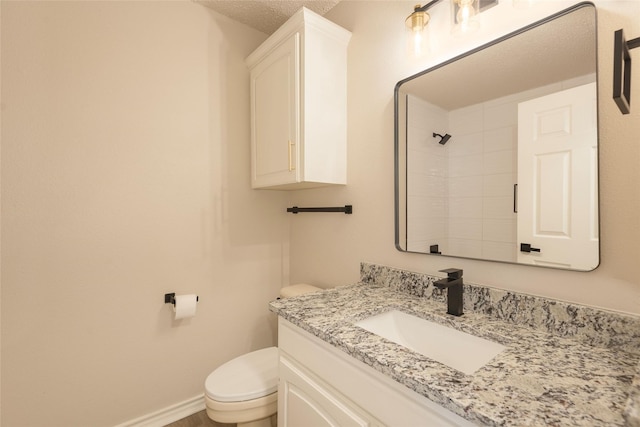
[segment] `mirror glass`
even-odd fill
[[[395,88],[396,247],[403,251],[505,262],[584,271],[594,270],[599,264],[597,87],[596,60],[596,6],[582,3],[499,39],[399,82]]]

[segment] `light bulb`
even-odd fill
[[[455,0],[455,4],[457,5],[457,9],[455,17],[454,33],[468,33],[474,31],[479,28],[479,24],[475,18],[477,13],[475,0]]]
[[[425,50],[425,34],[424,34],[426,26],[429,21],[430,17],[428,13],[420,10],[420,5],[416,5],[414,12],[406,19],[406,26],[410,31],[410,35],[408,39],[408,52],[410,56],[418,58],[424,54]]]
[[[420,57],[422,55],[424,46],[423,45],[424,40],[423,39],[423,35],[421,30],[414,30],[412,36],[412,42],[410,47],[412,56],[416,57]]]
[[[471,18],[475,15],[475,11],[472,5],[467,3],[468,4],[461,4],[458,11],[456,16],[457,22],[463,25],[468,24]]]

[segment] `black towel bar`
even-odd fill
[[[291,213],[296,214],[304,212],[342,212],[346,214],[352,214],[353,210],[352,205],[346,205],[343,207],[317,207],[301,208],[296,206],[290,207],[292,208],[287,208],[287,212]]]

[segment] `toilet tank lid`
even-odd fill
[[[242,355],[225,363],[212,372],[205,381],[205,389],[207,394],[211,399],[222,402],[237,402],[255,399],[266,396],[277,391],[278,381],[278,366],[279,352],[277,347],[270,347]]]
[[[281,288],[280,292],[280,296],[284,298],[292,297],[301,295],[313,292],[322,290],[323,289],[307,284],[297,284]]]

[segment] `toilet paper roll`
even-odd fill
[[[179,295],[175,296],[175,303],[174,308],[175,316],[175,320],[192,317],[195,316],[196,312],[197,301],[198,297],[194,294],[187,294],[185,295]]]

